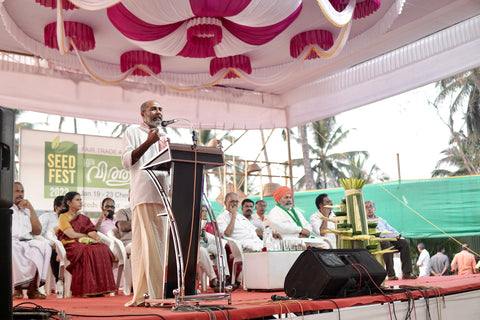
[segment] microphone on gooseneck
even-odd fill
[[[171,120],[167,120],[161,121],[161,126],[163,127],[167,127],[167,126],[177,122],[180,120],[177,119],[173,119]]]

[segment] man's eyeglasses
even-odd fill
[[[237,200],[232,200],[227,202],[230,204],[237,204],[240,202]]]
[[[113,206],[109,205],[105,205],[104,207],[108,209],[111,208],[109,209],[113,209],[116,207],[112,205]]]

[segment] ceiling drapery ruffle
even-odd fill
[[[313,45],[317,45],[324,50],[327,50],[331,48],[334,42],[333,40],[333,36],[330,31],[324,30],[311,30],[299,34],[295,36],[291,39],[290,46],[290,54],[293,58],[297,58],[304,50],[306,46]],[[314,59],[319,56],[312,50],[309,55],[306,59]]]
[[[174,6],[165,6],[162,11],[168,16],[175,16],[174,12],[168,13],[169,8],[176,12],[183,11],[190,14],[186,14],[174,23],[161,17],[156,19],[145,14],[150,2],[137,1],[135,6],[131,6],[131,11],[122,2],[107,9],[108,16],[113,25],[126,37],[145,50],[168,56],[181,56],[195,58],[201,58],[214,56],[219,57],[242,54],[249,50],[254,46],[259,46],[268,43],[288,27],[298,16],[302,7],[302,1],[293,1],[297,6],[279,4],[281,0],[271,1],[261,9],[261,0],[251,1],[242,1],[243,5],[238,5],[227,6],[226,3],[236,3],[237,0],[224,1],[216,0],[204,1],[204,7],[200,7],[196,1],[191,1],[192,4],[197,3],[197,7],[192,5],[189,9],[178,10],[176,1]],[[258,13],[252,14],[249,21],[244,16],[241,20],[243,24],[237,23],[234,18],[241,13],[240,8],[245,9],[247,3],[272,18],[268,20],[263,16],[263,25],[258,25],[257,17]],[[188,37],[191,28],[212,32],[213,37],[209,37],[203,41],[194,41],[199,38]],[[280,16],[284,18],[279,21],[275,19]],[[165,25],[159,21],[171,22]],[[270,6],[273,1],[278,6]],[[208,41],[215,39],[216,43]],[[185,5],[184,1],[179,1],[182,8],[181,2]],[[153,25],[152,20],[158,21]],[[178,44],[173,46],[172,42]]]
[[[95,49],[95,42],[94,33],[91,27],[87,25],[78,22],[70,21],[64,21],[64,32],[66,37],[71,38],[75,45],[79,51],[87,51]],[[54,23],[47,24],[44,29],[44,39],[45,45],[51,48],[59,49],[57,38],[57,22],[52,22]],[[72,51],[74,46],[70,45],[69,50]]]
[[[232,56],[221,58],[213,58],[210,62],[210,73],[212,76],[221,70],[226,69],[232,69],[230,68],[241,70],[247,73],[247,74],[251,74],[252,70],[250,60],[247,56],[241,55]],[[226,74],[225,78],[228,79],[232,78],[236,78],[239,76],[235,73],[230,71]]]
[[[151,75],[147,72],[135,67],[142,65],[147,66],[153,73],[157,74],[161,72],[161,61],[160,56],[149,52],[138,50],[133,51],[129,51],[122,54],[120,58],[120,64],[122,72],[128,72],[131,68],[136,68],[132,73],[132,75],[145,76],[149,76]]]
[[[56,9],[58,0],[35,0],[36,3],[38,3],[43,6],[53,8],[51,9]],[[68,0],[61,0],[61,5],[64,10],[71,10],[79,8],[76,6]]]
[[[355,8],[353,15],[353,19],[360,19],[366,17],[379,9],[381,4],[381,0],[365,0],[356,3]],[[342,11],[349,5],[345,3],[344,0],[330,0],[334,8],[338,11]]]
[[[74,49],[78,60],[76,64],[98,81],[108,84],[115,84],[131,75],[142,76],[150,75],[153,81],[157,80],[168,88],[183,91],[218,84],[224,80],[238,78],[252,86],[272,86],[284,80],[299,70],[304,70],[303,64],[308,60],[318,58],[333,58],[341,53],[348,41],[353,19],[363,17],[377,10],[381,0],[317,0],[319,11],[310,10],[312,14],[316,14],[319,21],[330,23],[326,28],[314,29],[303,28],[302,32],[296,34],[287,31],[302,13],[303,0],[286,1],[282,0],[135,0],[35,0],[38,4],[57,9],[57,22],[46,27],[44,44],[50,48],[60,48],[61,57],[42,49],[33,41],[25,41],[23,34],[19,38],[24,46],[33,47],[36,54],[61,64],[64,60],[71,69],[75,63],[68,51]],[[63,21],[64,10],[75,8],[75,12],[105,10],[109,23],[131,44],[123,50],[110,56],[118,58],[116,62],[101,63],[92,52],[95,45],[95,20],[89,20],[92,26],[73,21],[77,14],[65,14],[67,21]],[[174,68],[170,68],[169,62],[179,58],[184,59],[186,65],[190,65],[189,58],[210,63],[210,68],[204,67],[176,73]],[[272,42],[285,57],[271,65],[256,51]],[[380,34],[388,28],[390,22],[375,25],[376,33]],[[70,29],[86,29],[82,34],[72,34]],[[393,21],[400,12],[392,16],[386,15],[388,21]],[[290,46],[279,46],[280,41],[290,42]],[[401,4],[405,0],[391,0]],[[79,51],[91,50],[85,54]],[[52,28],[56,24],[56,33]],[[55,38],[58,45],[52,43]]]

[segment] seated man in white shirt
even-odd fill
[[[297,212],[293,206],[292,197],[292,192],[290,188],[284,186],[276,189],[273,194],[274,199],[277,204],[270,212],[268,216],[270,227],[281,235],[283,239],[304,238],[309,238],[311,234],[312,230],[310,223],[306,220],[301,212]]]
[[[13,212],[12,219],[12,280],[14,288],[13,299],[23,299],[23,294],[22,289],[27,287],[27,295],[29,299],[45,299],[46,297],[38,291],[38,287],[43,285],[46,279],[52,250],[50,246],[46,241],[33,239],[33,235],[40,235],[42,227],[32,206],[28,200],[24,199],[24,189],[21,183],[15,181],[14,186],[14,205],[10,208]]]
[[[199,260],[200,264],[203,264],[203,268],[207,274],[210,279],[212,279],[210,275],[213,268],[213,263],[215,262],[210,259],[211,254],[217,259],[219,255],[217,248],[215,237],[214,235],[206,231],[207,218],[208,212],[206,207],[202,205],[201,210],[201,222],[200,243],[200,247],[205,249],[207,253],[208,260],[204,261],[203,262],[199,253]],[[225,240],[220,240],[220,255],[223,259],[221,261],[217,261],[217,265],[220,262],[224,267],[225,276],[228,278],[230,274],[228,266],[228,260],[227,254],[225,248]]]
[[[336,235],[333,233],[329,233],[325,232],[326,229],[330,229],[332,230],[336,229],[336,223],[332,221],[336,217],[331,208],[327,208],[326,206],[331,206],[334,204],[325,192],[316,197],[315,203],[318,211],[313,214],[310,218],[310,222],[312,227],[312,230],[315,235],[327,238],[330,244],[329,249],[336,249]]]
[[[53,232],[53,234],[56,238],[56,234],[58,227],[58,218],[60,210],[64,208],[63,203],[64,196],[57,196],[54,200],[54,211],[45,213],[39,216],[39,220],[42,227],[41,236],[48,240],[47,232]],[[58,283],[59,279],[59,274],[60,264],[57,260],[57,253],[54,247],[53,241],[50,244],[52,248],[52,253],[50,261],[50,265],[54,276],[57,283],[57,290],[61,290],[57,293],[57,298],[62,294],[61,289],[62,287],[61,283]]]
[[[227,193],[225,197],[225,204],[226,210],[216,218],[219,230],[222,235],[238,241],[242,247],[244,251],[261,251],[263,247],[263,241],[258,236],[255,227],[251,224],[249,220],[242,215],[238,213],[239,202],[238,195],[232,192],[233,193]]]
[[[247,198],[242,201],[241,206],[241,210],[244,217],[246,218],[255,226],[257,234],[260,238],[263,238],[263,232],[265,229],[264,225],[263,225],[262,221],[252,216],[253,211],[254,203],[253,201]]]
[[[265,201],[266,200],[260,199],[256,201],[255,205],[256,213],[252,216],[257,219],[258,219],[263,222],[262,223],[264,227],[269,227],[268,218],[265,214],[265,213],[267,209],[267,205]]]

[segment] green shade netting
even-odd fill
[[[368,185],[364,186],[363,191],[365,201],[370,200],[374,201],[377,209],[376,215],[385,219],[407,238],[432,238],[447,237],[446,233],[450,236],[455,237],[476,236],[480,235],[480,176],[466,176],[460,177],[418,180],[407,180]],[[335,205],[339,205],[344,196],[344,188],[335,189],[295,192],[295,207],[301,210],[307,219],[316,212],[315,199],[320,193],[327,193]],[[220,214],[225,209],[213,199],[212,206],[216,215]],[[274,207],[275,203],[272,197],[263,198],[267,203],[267,213]],[[258,196],[248,197],[254,201],[259,200]],[[438,230],[435,226],[444,231]]]

